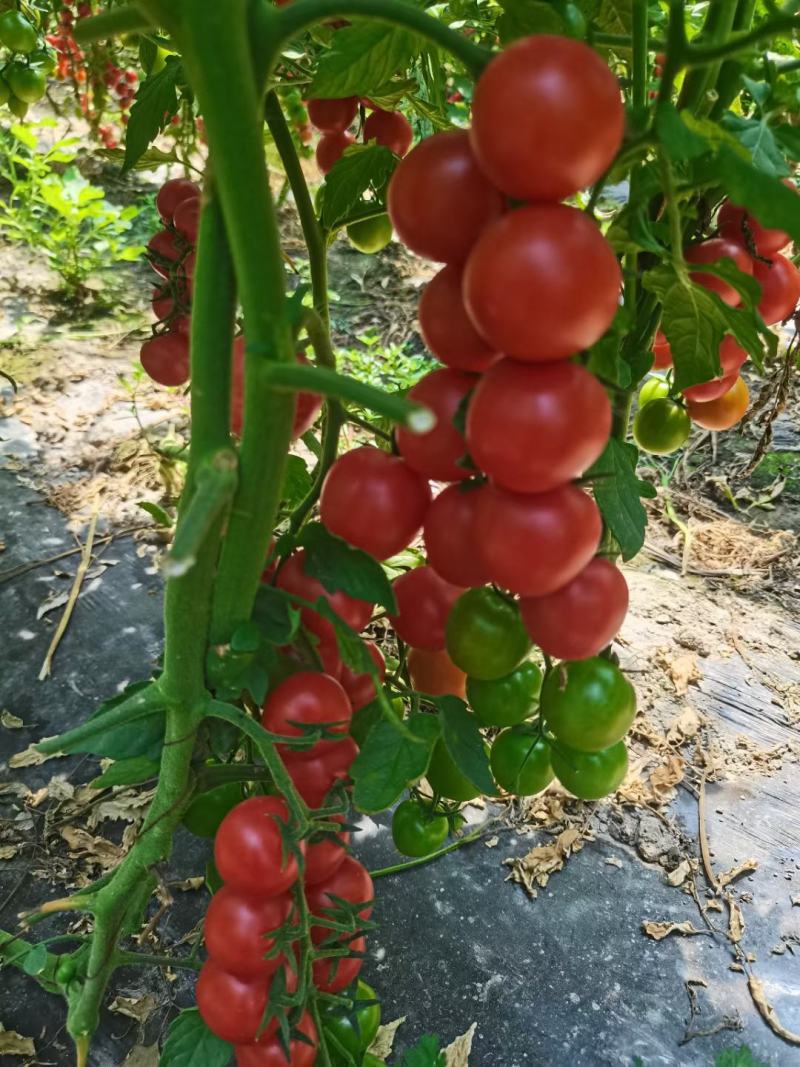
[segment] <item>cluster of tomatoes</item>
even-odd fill
[[[7,56],[0,55],[0,105],[6,104],[13,115],[21,119],[26,115],[29,105],[41,99],[46,91],[46,77],[53,69],[53,57],[46,49],[38,28],[17,9],[9,9],[0,15],[0,45],[9,52]]]
[[[399,157],[406,156],[413,139],[413,130],[407,118],[400,111],[390,111],[378,108],[371,101],[353,96],[339,99],[312,99],[307,102],[308,117],[312,126],[322,134],[316,149],[316,161],[323,174],[327,174],[349,146],[355,143],[356,137],[349,129],[356,120],[360,104],[371,111],[364,121],[362,131],[364,143],[375,142],[388,148]]]
[[[748,353],[728,334],[721,343],[718,352],[722,373],[716,379],[684,389],[682,400],[671,396],[671,386],[666,377],[653,377],[646,382],[639,394],[639,407],[634,423],[634,436],[644,450],[658,454],[669,454],[683,445],[689,435],[692,423],[710,430],[728,430],[740,421],[749,406],[749,392],[740,372]],[[761,296],[757,308],[767,326],[775,325],[791,316],[800,300],[800,271],[783,252],[791,239],[785,231],[764,227],[742,207],[725,199],[718,213],[719,235],[687,247],[684,254],[687,262],[696,265],[728,259],[741,271],[754,277],[761,285]],[[701,271],[692,271],[691,276],[694,282],[717,293],[726,304],[736,307],[741,299],[736,289],[721,278]],[[653,347],[655,370],[668,371],[672,366],[672,353],[665,335],[659,329]],[[793,189],[793,184],[787,179],[786,184]]]
[[[190,369],[189,347],[190,309],[195,260],[194,248],[197,238],[201,203],[199,186],[188,179],[170,179],[162,186],[156,197],[156,205],[164,226],[148,242],[148,260],[160,279],[160,284],[153,289],[152,307],[158,321],[153,336],[141,346],[140,360],[145,370],[154,381],[167,386],[180,386],[188,381]]]

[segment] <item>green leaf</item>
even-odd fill
[[[770,176],[780,178],[790,174],[790,170],[779,148],[772,130],[765,119],[745,118],[729,112],[722,118],[722,123],[750,153],[753,165],[758,170]]]
[[[386,187],[398,161],[389,149],[378,144],[350,146],[326,175],[322,205],[321,222],[325,229],[334,230],[345,224],[356,212],[357,207],[369,206],[378,209],[384,206]],[[369,200],[365,199],[366,192],[373,194]]]
[[[604,382],[626,389],[631,383],[631,369],[629,365],[621,356],[620,336],[611,332],[590,348],[587,369]]]
[[[91,787],[95,789],[103,789],[115,786],[135,785],[157,776],[159,769],[159,762],[145,756],[136,756],[129,758],[115,761],[108,769],[90,783]]]
[[[601,0],[600,6],[593,18],[593,25],[602,32],[612,33],[620,35],[631,36],[633,24],[633,0]]]
[[[484,740],[481,734],[477,719],[468,709],[464,701],[452,696],[437,697],[434,701],[440,712],[443,739],[448,752],[459,769],[483,794],[492,794],[496,792],[496,785],[489,768],[489,762]]]
[[[306,496],[312,486],[313,480],[304,460],[299,456],[291,454],[287,458],[287,462],[281,496],[284,504],[291,509],[295,508]]]
[[[724,1050],[716,1055],[714,1062],[714,1067],[769,1067],[764,1061],[755,1058],[750,1050],[747,1046],[741,1046],[737,1048]]]
[[[732,202],[748,209],[763,227],[786,230],[795,241],[800,241],[800,195],[787,187],[773,175],[766,173],[739,157],[735,152],[724,147],[719,151],[717,176]]]
[[[784,124],[773,128],[773,135],[778,143],[786,154],[794,161],[800,160],[800,128]]]
[[[710,264],[696,265],[690,265],[692,273],[710,274],[723,280],[733,287],[739,293],[746,307],[751,308],[757,304],[761,294],[761,287],[751,274],[741,271],[731,259],[725,258]]]
[[[551,4],[537,0],[499,0],[503,13],[497,21],[497,28],[502,43],[506,44],[514,40],[536,33],[562,34],[565,29],[564,21]]]
[[[328,592],[342,591],[351,597],[381,605],[390,613],[396,612],[397,608],[391,584],[382,567],[373,557],[330,533],[321,523],[312,523],[305,526],[297,542],[306,549],[305,572],[320,581]]]
[[[439,734],[439,717],[418,713],[409,718],[407,726],[419,740],[415,741],[401,733],[389,719],[383,718],[372,727],[350,770],[354,783],[353,801],[357,809],[367,813],[381,812],[396,801],[408,786],[419,779],[426,771],[434,744]]]
[[[157,504],[147,501],[138,501],[137,506],[144,511],[153,517],[160,527],[171,528],[174,524],[173,518],[162,508]]]
[[[444,1055],[440,1050],[440,1043],[438,1037],[431,1035],[423,1035],[414,1047],[406,1051],[399,1067],[446,1067],[446,1060]]]
[[[765,353],[772,358],[777,353],[778,339],[777,335],[765,325],[756,312],[742,308],[731,308],[720,299],[717,294],[713,294],[718,311],[725,322],[728,332],[732,334],[739,345],[747,351],[759,371],[763,371]]]
[[[661,328],[666,335],[672,349],[675,372],[675,383],[678,390],[700,382],[707,382],[720,373],[718,350],[725,330],[724,323],[712,294],[707,290],[677,275],[670,266],[661,266],[644,274],[643,284],[658,295],[662,303],[662,317]]]
[[[44,971],[47,966],[48,960],[48,952],[44,944],[39,944],[34,946],[21,958],[20,963],[21,969],[28,975],[32,977],[36,977]]]
[[[188,1009],[180,1012],[170,1025],[167,1038],[159,1060],[159,1067],[226,1067],[233,1055],[233,1047],[212,1034],[203,1021],[197,1009]]]
[[[706,138],[688,127],[672,103],[659,105],[656,112],[655,129],[660,142],[670,159],[674,161],[690,160],[706,154],[712,149]]]
[[[351,26],[338,30],[332,39],[330,50],[321,57],[307,96],[315,98],[338,98],[356,95],[369,95],[372,89],[379,89],[387,83],[397,71],[405,71],[415,55],[423,50],[423,41],[416,34],[381,22],[354,21]]]
[[[301,614],[300,609],[293,604],[290,596],[282,590],[270,585],[263,584],[259,587],[251,617],[258,625],[264,639],[274,645],[281,646],[291,644],[299,631]]]
[[[177,58],[169,56],[164,67],[158,74],[146,78],[139,86],[126,129],[125,155],[122,168],[123,174],[133,168],[152,142],[177,111],[178,104],[176,87],[184,82],[183,65]]]
[[[587,473],[587,477],[595,478],[594,489],[595,498],[606,523],[618,543],[624,559],[628,560],[634,557],[643,545],[647,519],[646,513],[640,499],[641,495],[654,496],[656,491],[649,484],[640,480],[636,474],[638,451],[634,445],[611,437],[602,455]]]
[[[150,683],[136,683],[114,698],[101,704],[91,716],[89,721],[96,727],[96,733],[73,745],[66,745],[60,750],[67,753],[84,752],[117,760],[127,759],[139,756],[146,756],[154,760],[158,758],[163,744],[164,724],[164,710],[150,707],[133,710],[125,721],[104,729],[103,717],[120,703],[134,694],[136,690]]]

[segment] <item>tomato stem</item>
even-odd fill
[[[413,859],[406,862],[375,870],[369,872],[372,879],[393,875],[432,862],[444,855],[474,842],[483,836],[501,820],[497,817],[488,821],[457,840],[425,856]]]

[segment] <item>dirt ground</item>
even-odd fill
[[[775,1041],[764,1052],[776,1064],[800,1063],[800,969],[800,814],[796,800],[800,783],[800,627],[797,622],[800,495],[800,415],[795,394],[775,423],[773,443],[758,468],[746,472],[763,429],[753,423],[716,441],[697,433],[684,459],[654,463],[644,472],[658,487],[644,551],[626,568],[632,608],[620,638],[620,659],[637,687],[640,711],[633,732],[631,772],[613,802],[582,805],[553,788],[538,798],[506,808],[474,806],[470,818],[496,818],[483,843],[496,851],[496,893],[556,898],[576,854],[612,841],[672,889],[685,917],[672,922],[642,909],[639,933],[664,959],[710,937],[729,961],[724,971],[686,984],[691,1047],[720,1034],[716,1049],[759,1040]],[[136,371],[136,351],[149,330],[147,300],[151,280],[144,265],[127,265],[121,316],[65,308],[55,295],[55,280],[34,254],[0,243],[0,367],[18,382],[18,392],[3,384],[0,429],[4,469],[25,490],[58,510],[77,539],[97,513],[99,542],[70,628],[86,627],[92,596],[130,536],[158,597],[157,558],[164,540],[140,502],[172,507],[180,484],[173,453],[187,440],[186,398],[157,388]],[[92,791],[92,767],[39,766],[25,748],[42,734],[30,732],[31,714],[8,690],[1,698],[0,735],[10,756],[0,784],[5,820],[0,826],[0,924],[7,930],[20,908],[84,883],[118,858],[135,835],[146,798],[134,790]],[[395,246],[377,259],[359,255],[342,242],[333,249],[331,277],[337,343],[352,348],[366,331],[377,332],[384,346],[418,339],[410,326],[419,289],[431,271]],[[0,593],[38,574],[41,596],[36,618],[8,618],[11,629],[52,637],[80,558],[68,543],[27,553],[17,533],[0,541]],[[197,898],[200,881],[167,892],[145,938],[154,951],[181,951],[181,940],[164,917],[180,894]],[[0,1012],[0,1049],[20,1063],[67,1062],[51,1052],[41,1060],[32,1044],[14,1053],[15,1017]],[[139,999],[119,1010],[136,1021],[138,1040],[157,1004]],[[289,207],[284,214],[287,253],[299,263],[300,247]],[[667,1063],[696,1063],[675,1044]],[[613,852],[604,861],[610,868],[623,863]],[[55,656],[54,678],[65,669]],[[591,1057],[574,1062],[619,1062]]]

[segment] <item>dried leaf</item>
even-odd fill
[[[707,911],[721,912],[724,910],[721,902],[716,898],[712,898],[707,901],[704,910]]]
[[[690,683],[698,681],[701,677],[698,666],[696,653],[690,652],[671,660],[663,656],[661,662],[667,671],[673,683],[677,695],[681,696],[686,694]]]
[[[676,786],[682,781],[685,771],[685,761],[679,756],[675,754],[670,754],[666,763],[654,769],[649,775],[649,784],[655,799],[662,804],[671,799],[674,794]]]
[[[158,1000],[152,994],[146,994],[140,997],[128,997],[120,995],[116,997],[109,1006],[109,1010],[129,1017],[143,1024],[158,1007]]]
[[[796,906],[800,907],[800,893],[798,895],[790,898],[791,904],[792,906]]]
[[[729,895],[725,895],[729,910],[729,918],[728,935],[730,940],[734,943],[738,943],[741,939],[743,935],[745,927],[744,919],[740,908],[737,902],[732,899]]]
[[[0,861],[3,861],[11,859],[19,853],[21,849],[21,845],[8,845],[4,846],[0,846]]]
[[[49,737],[47,738],[42,738],[40,742],[31,743],[26,749],[11,756],[8,762],[9,768],[13,769],[32,766],[38,766],[51,759],[56,758],[61,758],[63,754],[58,753],[51,755],[45,755],[36,750],[36,745],[45,741],[53,740]]]
[[[788,1030],[783,1026],[778,1018],[774,1008],[767,1000],[762,981],[750,972],[748,976],[748,987],[755,1005],[764,1020],[773,1031],[786,1042],[795,1045],[800,1045],[800,1035]]]
[[[484,841],[484,846],[488,848],[493,848],[497,846],[499,842],[499,836],[495,835],[485,840]]]
[[[0,714],[0,725],[8,729],[18,729],[24,726],[23,720],[5,709]]]
[[[682,885],[692,874],[697,869],[697,861],[687,858],[682,861],[674,870],[666,874],[665,880],[668,885],[675,887]]]
[[[623,866],[622,860],[617,857],[606,857],[605,864],[616,868],[622,868]]]
[[[407,1017],[403,1016],[389,1023],[380,1026],[375,1038],[370,1046],[368,1051],[379,1059],[384,1059],[392,1053],[396,1033],[400,1026],[404,1024]]]
[[[60,827],[59,832],[69,847],[73,856],[80,857],[86,857],[96,865],[104,869],[109,869],[117,864],[122,856],[122,851],[119,846],[103,838],[94,836],[82,829],[70,826]]]
[[[10,1056],[31,1057],[36,1057],[36,1051],[33,1039],[25,1037],[14,1031],[7,1031],[0,1023],[0,1055]]]
[[[443,1051],[445,1057],[446,1067],[468,1067],[470,1054],[472,1049],[472,1043],[477,1027],[477,1023],[473,1023],[467,1031],[458,1037],[448,1046]]]
[[[122,1067],[157,1067],[159,1060],[159,1050],[157,1044],[146,1046],[137,1046],[133,1048],[123,1062]]]
[[[550,876],[563,868],[567,858],[581,849],[588,837],[588,831],[579,829],[572,825],[561,832],[555,840],[548,844],[534,847],[523,857],[514,857],[506,859],[504,863],[512,868],[509,879],[523,885],[527,892],[534,898],[537,894],[536,886],[542,887],[546,886]]]
[[[199,889],[205,884],[205,876],[191,877],[176,883],[170,883],[170,889],[183,892],[192,891]]]
[[[717,879],[719,887],[722,888],[728,885],[743,875],[751,873],[758,869],[759,864],[757,860],[749,857],[733,868],[719,875]]]
[[[672,745],[679,745],[692,738],[696,735],[702,723],[701,717],[694,708],[686,706],[668,728],[666,735],[667,742]]]
[[[696,929],[691,922],[669,922],[643,921],[642,926],[643,932],[649,937],[657,941],[662,940],[668,936],[675,934],[686,936],[698,935],[704,933],[704,931]]]

